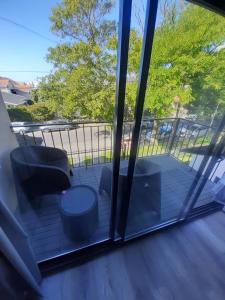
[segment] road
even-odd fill
[[[32,132],[27,133],[23,135],[17,133],[17,137],[20,144],[33,144],[47,146],[51,147],[55,147],[66,150],[69,155],[72,154],[73,159],[76,163],[80,163],[86,158],[91,159],[95,159],[102,156],[105,156],[106,150],[109,157],[109,150],[112,149],[112,132],[109,126],[96,124],[92,125],[85,125],[76,129],[51,132],[44,132],[39,130]]]
[[[91,123],[93,124],[85,124],[76,129],[64,130],[51,132],[47,132],[38,130],[24,134],[16,134],[20,145],[40,145],[44,146],[55,147],[66,150],[70,159],[71,159],[73,164],[77,164],[82,165],[86,163],[85,161],[88,161],[88,164],[104,162],[111,159],[112,152],[113,138],[113,134],[112,129],[109,125],[96,123],[97,124]],[[124,130],[124,137],[123,144],[126,149],[126,154],[130,146],[130,141],[131,135],[132,125],[127,125]],[[143,129],[141,135],[142,139],[141,140],[143,143],[143,134],[146,138],[149,129]],[[152,134],[156,135],[157,129],[151,130]],[[151,143],[156,143],[151,138]],[[150,143],[150,140],[147,140],[146,144]]]

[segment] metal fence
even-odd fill
[[[22,125],[12,126],[12,130],[16,133],[17,138],[20,145],[38,145],[54,147],[63,149],[67,152],[71,165],[75,167],[111,162],[112,160],[113,130],[112,123],[90,122],[82,122],[80,123],[74,123],[36,124]],[[156,155],[171,155],[180,161],[187,164],[193,169],[198,158],[205,146],[209,145],[214,130],[208,126],[199,124],[195,122],[179,118],[163,118],[159,119],[144,120],[142,124],[138,148],[138,157],[142,157]],[[133,127],[133,122],[125,122],[123,127],[121,159],[128,159],[131,145],[131,138]],[[198,154],[196,155],[188,150],[198,147]]]

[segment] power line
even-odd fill
[[[50,73],[50,71],[33,70],[0,70],[0,73],[8,73],[12,72],[15,73],[13,72],[18,73]]]
[[[18,23],[14,21],[9,19],[2,16],[0,16],[0,19],[4,21],[14,25],[23,29],[40,37],[53,43],[57,43],[57,41],[55,41],[51,39],[50,39],[44,35],[24,25]]]

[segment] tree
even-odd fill
[[[184,107],[192,113],[197,112],[204,117],[212,115],[225,107],[224,86],[225,51],[223,46],[225,42],[224,28],[225,22],[224,18],[200,7],[182,2],[176,2],[172,0],[164,0],[160,8],[154,39],[150,70],[146,93],[145,110],[158,117],[166,117],[172,114],[179,114],[179,108]],[[53,74],[44,78],[40,85],[38,93],[38,99],[47,104],[51,111],[60,116],[73,119],[75,114],[79,112],[84,117],[101,120],[110,120],[113,116],[115,88],[115,75],[117,40],[114,21],[109,21],[106,17],[112,6],[112,1],[106,0],[99,1],[95,0],[65,0],[54,8],[51,18],[53,31],[65,41],[56,47],[49,49],[48,60],[54,64],[55,70]],[[142,32],[136,28],[131,29],[130,40],[125,114],[127,118],[133,117],[142,42]]]
[[[61,77],[59,73],[57,72],[53,73],[55,74],[51,74],[42,78],[42,80],[39,84],[38,91],[37,89],[38,98],[38,102],[48,106],[49,110],[57,116],[59,117],[63,109],[64,90],[65,84],[61,81]]]
[[[40,85],[39,91],[40,97],[44,102],[48,102],[54,111],[66,118],[73,119],[76,111],[90,118],[100,119],[109,118],[114,101],[115,81],[114,71],[111,60],[112,58],[107,48],[107,44],[110,38],[115,32],[115,22],[104,19],[112,7],[112,1],[108,0],[84,0],[65,0],[53,9],[51,18],[52,26],[52,31],[61,37],[65,42],[55,47],[49,49],[48,60],[54,64],[55,69],[55,73],[44,78]]]
[[[224,64],[225,54],[224,50],[217,51],[218,46],[224,45],[225,39],[224,31],[225,23],[224,18],[200,7],[191,4],[178,6],[174,1],[166,2],[162,9],[161,20],[155,31],[151,63],[146,94],[145,109],[151,111],[151,113],[158,117],[164,117],[170,115],[174,111],[174,107],[181,106],[187,107],[192,112],[194,107],[199,107],[204,115],[212,114],[219,103],[224,106],[224,79],[223,75],[225,70]],[[141,38],[140,34],[132,34],[129,57],[129,71],[136,74],[132,83],[133,87],[137,81],[137,74],[139,66]]]
[[[32,103],[37,103],[39,101],[38,96],[38,90],[37,89],[33,89],[31,92],[31,99]]]
[[[26,108],[27,112],[31,114],[33,123],[34,122],[41,122],[50,120],[54,118],[54,113],[50,111],[50,109],[45,105],[41,103],[35,103],[35,104],[28,106],[26,106]]]

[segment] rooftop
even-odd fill
[[[1,91],[1,92],[3,99],[3,100],[6,105],[10,105],[15,106],[22,105],[26,104],[29,99],[30,101],[30,98],[19,95],[12,93]]]
[[[30,84],[24,83],[12,80],[12,79],[5,77],[1,77],[0,75],[0,89],[3,88],[9,88],[16,89],[26,92],[28,92],[34,87]]]

